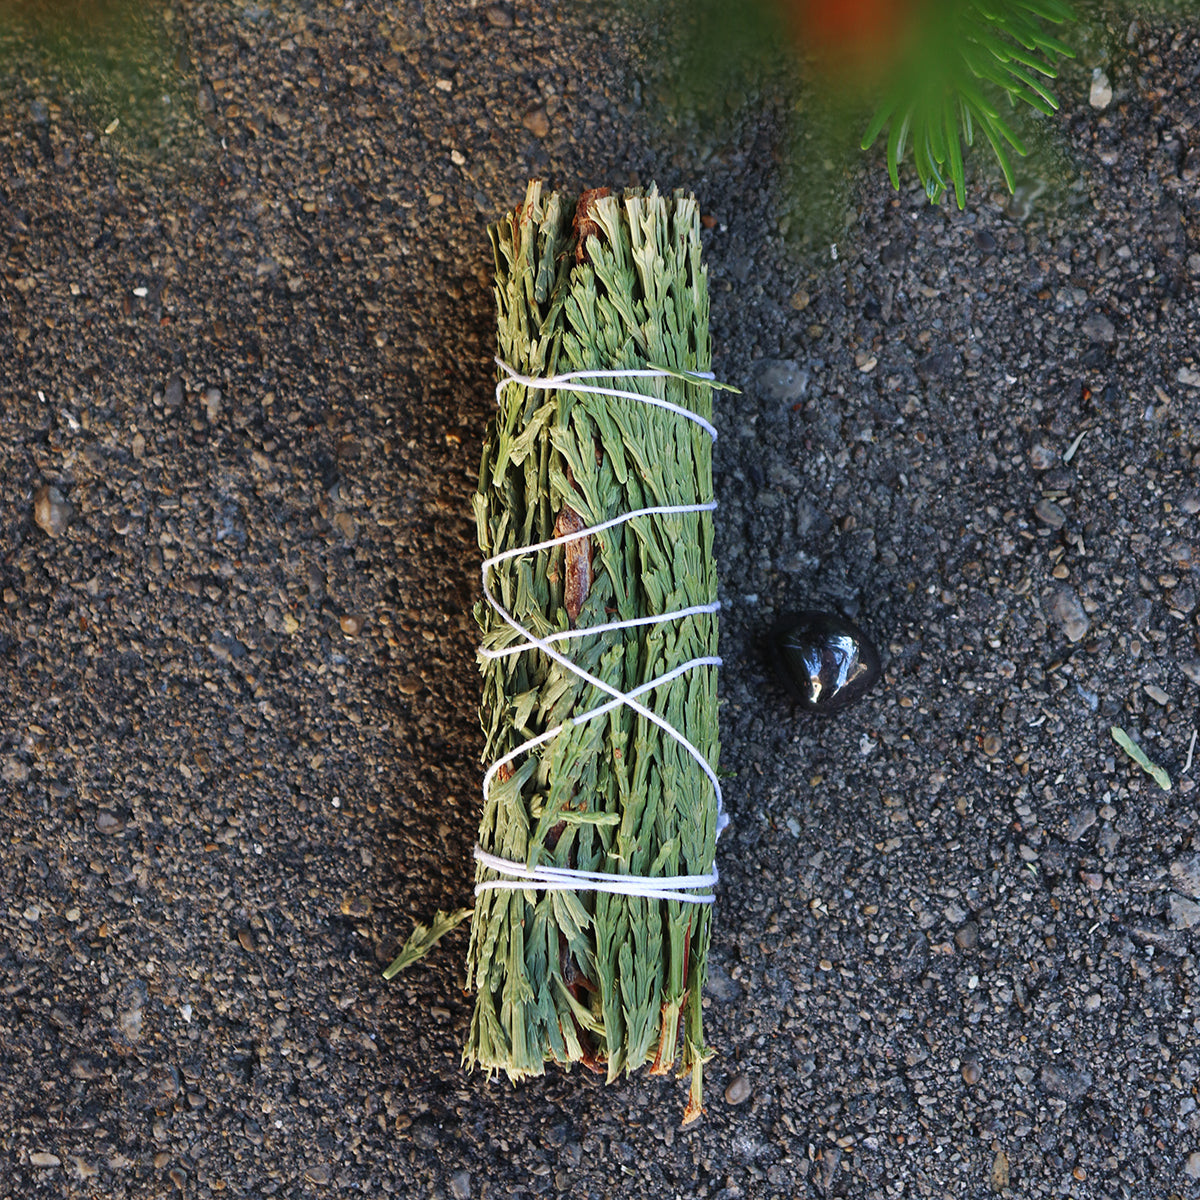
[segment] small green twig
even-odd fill
[[[648,363],[647,368],[657,371],[681,381],[707,387],[715,391],[725,391],[741,395],[741,389],[729,383],[720,381],[701,373],[675,369],[667,366],[655,363]]]
[[[439,909],[430,927],[419,923],[404,945],[400,953],[383,972],[384,978],[389,980],[426,954],[448,933],[471,916],[472,908],[461,908],[448,914]]]

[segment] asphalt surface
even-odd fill
[[[1200,1194],[1200,818],[1192,750],[1200,685],[1199,35],[1194,22],[1101,28],[1062,80],[1055,169],[1011,203],[976,157],[966,213],[890,191],[876,158],[853,183],[836,257],[791,247],[798,202],[785,183],[789,100],[772,87],[735,99],[725,123],[663,119],[630,32],[603,7],[348,3],[332,6],[193,3],[121,18],[121,37],[92,62],[6,32],[0,51],[0,829],[0,1196],[360,1195],[416,1197],[1188,1197]],[[707,1115],[682,1131],[683,1084],[554,1072],[520,1088],[462,1073],[464,932],[390,985],[379,972],[416,921],[468,902],[480,773],[472,613],[479,567],[469,503],[493,386],[487,225],[518,199],[532,174],[565,189],[650,182],[694,189],[707,216],[717,373],[744,391],[720,396],[716,453],[727,807],[708,1009]],[[762,639],[781,613],[812,605],[851,615],[880,642],[885,678],[863,703],[825,722],[798,714],[774,679]],[[1123,727],[1172,780],[1165,792],[1109,736]],[[1094,66],[1112,81],[1108,107],[1088,104]]]

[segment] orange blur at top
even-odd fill
[[[919,0],[778,0],[801,52],[811,56],[820,70],[850,84],[869,84],[888,74],[897,64],[910,42],[917,16],[927,7]]]

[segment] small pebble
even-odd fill
[[[204,400],[208,424],[215,424],[219,421],[223,407],[221,390],[214,387],[206,390],[204,394]]]
[[[1187,1177],[1191,1179],[1200,1179],[1200,1151],[1195,1151],[1189,1154],[1184,1167],[1184,1172]]]
[[[358,919],[362,919],[369,916],[372,911],[372,903],[369,897],[361,895],[346,894],[341,901],[340,910],[344,915]]]
[[[491,26],[495,28],[507,29],[513,27],[514,22],[512,13],[504,6],[499,4],[488,5],[485,11],[485,18]]]
[[[1003,1149],[996,1151],[989,1179],[990,1186],[993,1191],[1001,1192],[1008,1188],[1010,1180],[1010,1174],[1009,1161]]]
[[[995,757],[1000,751],[1002,744],[1001,739],[995,735],[987,735],[983,740],[983,749],[985,754],[990,757]]]
[[[52,485],[42,485],[34,494],[34,521],[50,538],[58,538],[65,530],[73,514],[73,508],[66,500],[58,488]]]
[[[1047,499],[1043,499],[1034,506],[1035,514],[1043,523],[1056,530],[1062,528],[1066,522],[1066,515],[1063,509],[1056,503]]]
[[[471,1193],[471,1176],[469,1171],[461,1170],[451,1174],[449,1181],[450,1191],[455,1200],[469,1200]]]
[[[1168,913],[1169,923],[1172,929],[1185,930],[1194,928],[1200,924],[1200,903],[1174,894],[1170,896]]]
[[[1090,1072],[1073,1070],[1053,1064],[1049,1064],[1043,1067],[1041,1074],[1041,1083],[1043,1088],[1049,1095],[1072,1102],[1076,1102],[1082,1099],[1092,1087],[1093,1078]]]
[[[1057,451],[1038,442],[1031,448],[1030,455],[1031,466],[1034,470],[1043,471],[1053,467],[1058,459]]]
[[[1067,833],[1067,841],[1071,843],[1077,843],[1088,830],[1096,824],[1098,817],[1096,809],[1088,807],[1077,811],[1068,816]]]
[[[178,374],[174,374],[167,381],[164,394],[164,402],[167,408],[177,408],[182,404],[184,396],[182,379]]]
[[[61,1159],[56,1155],[48,1152],[38,1151],[30,1153],[29,1158],[30,1164],[36,1167],[55,1167],[61,1165]]]
[[[344,635],[349,638],[358,636],[361,632],[364,626],[365,620],[363,616],[359,614],[349,614],[340,618],[340,626]]]
[[[1056,592],[1049,606],[1051,615],[1058,621],[1069,641],[1076,643],[1084,637],[1090,627],[1090,622],[1084,611],[1077,595],[1072,589],[1064,588]]]
[[[0,775],[6,783],[22,783],[28,780],[30,773],[30,769],[27,763],[16,757],[11,757],[5,761],[4,766],[0,771]]]
[[[1169,870],[1173,881],[1172,886],[1175,890],[1187,896],[1200,899],[1200,854],[1195,854],[1183,859],[1179,859],[1172,863]]]
[[[978,944],[979,932],[979,925],[974,921],[966,923],[957,930],[954,936],[955,943],[962,949],[972,949]]]
[[[130,1045],[136,1044],[142,1037],[144,1008],[149,996],[147,985],[139,979],[133,979],[122,988],[118,1002],[118,1010],[116,1014],[116,1028],[120,1038]]]
[[[1176,611],[1184,613],[1190,613],[1196,608],[1196,598],[1194,589],[1185,586],[1175,589],[1169,597],[1169,606]]]
[[[1046,192],[1047,184],[1043,179],[1032,179],[1024,182],[1018,183],[1005,207],[1005,214],[1017,221],[1026,221],[1036,210],[1036,201]]]
[[[1145,693],[1152,699],[1163,706],[1169,703],[1170,697],[1162,688],[1152,684],[1148,684],[1144,686]]]
[[[761,360],[757,366],[756,383],[765,398],[781,405],[789,405],[803,398],[808,391],[810,372],[796,360]]]
[[[256,940],[253,931],[247,927],[240,927],[237,932],[237,938],[243,949],[250,953],[255,953],[257,950]]]
[[[550,124],[548,116],[544,109],[538,108],[526,114],[522,120],[523,126],[541,140],[550,133]]]
[[[309,1182],[321,1186],[328,1185],[332,1180],[332,1168],[327,1164],[315,1164],[305,1169],[305,1179]]]
[[[723,967],[712,961],[709,968],[709,972],[705,987],[706,994],[711,996],[720,1002],[729,1002],[739,1000],[742,995],[742,987],[738,982],[730,977]]]
[[[964,1080],[969,1086],[973,1086],[978,1083],[982,1076],[982,1070],[980,1064],[974,1060],[969,1060],[963,1064],[961,1072]]]
[[[114,835],[121,832],[125,828],[126,822],[121,816],[110,810],[102,809],[97,812],[95,819],[95,827],[98,832],[107,835]]]
[[[350,513],[342,511],[336,514],[333,519],[333,523],[346,541],[352,543],[356,541],[358,532],[357,525]]]
[[[1095,314],[1086,319],[1082,327],[1082,331],[1091,342],[1109,344],[1115,340],[1116,333],[1114,324],[1110,319],[1102,314]]]
[[[726,1102],[732,1106],[745,1102],[751,1096],[751,1087],[748,1077],[745,1073],[739,1073],[732,1078],[725,1091]]]
[[[1101,68],[1097,67],[1093,71],[1089,94],[1089,103],[1091,107],[1102,110],[1108,107],[1112,100],[1113,94],[1111,84],[1106,74]]]

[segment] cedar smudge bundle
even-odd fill
[[[632,190],[619,197],[599,188],[572,200],[532,182],[521,207],[489,230],[495,256],[500,378],[498,414],[486,438],[475,505],[487,600],[478,605],[487,772],[479,837],[476,897],[468,956],[469,985],[477,995],[463,1062],[520,1079],[544,1072],[546,1062],[581,1063],[613,1079],[642,1067],[692,1076],[685,1124],[701,1113],[702,1064],[707,1058],[701,1003],[710,933],[715,843],[719,830],[716,575],[712,551],[711,384],[707,291],[695,198]]]

